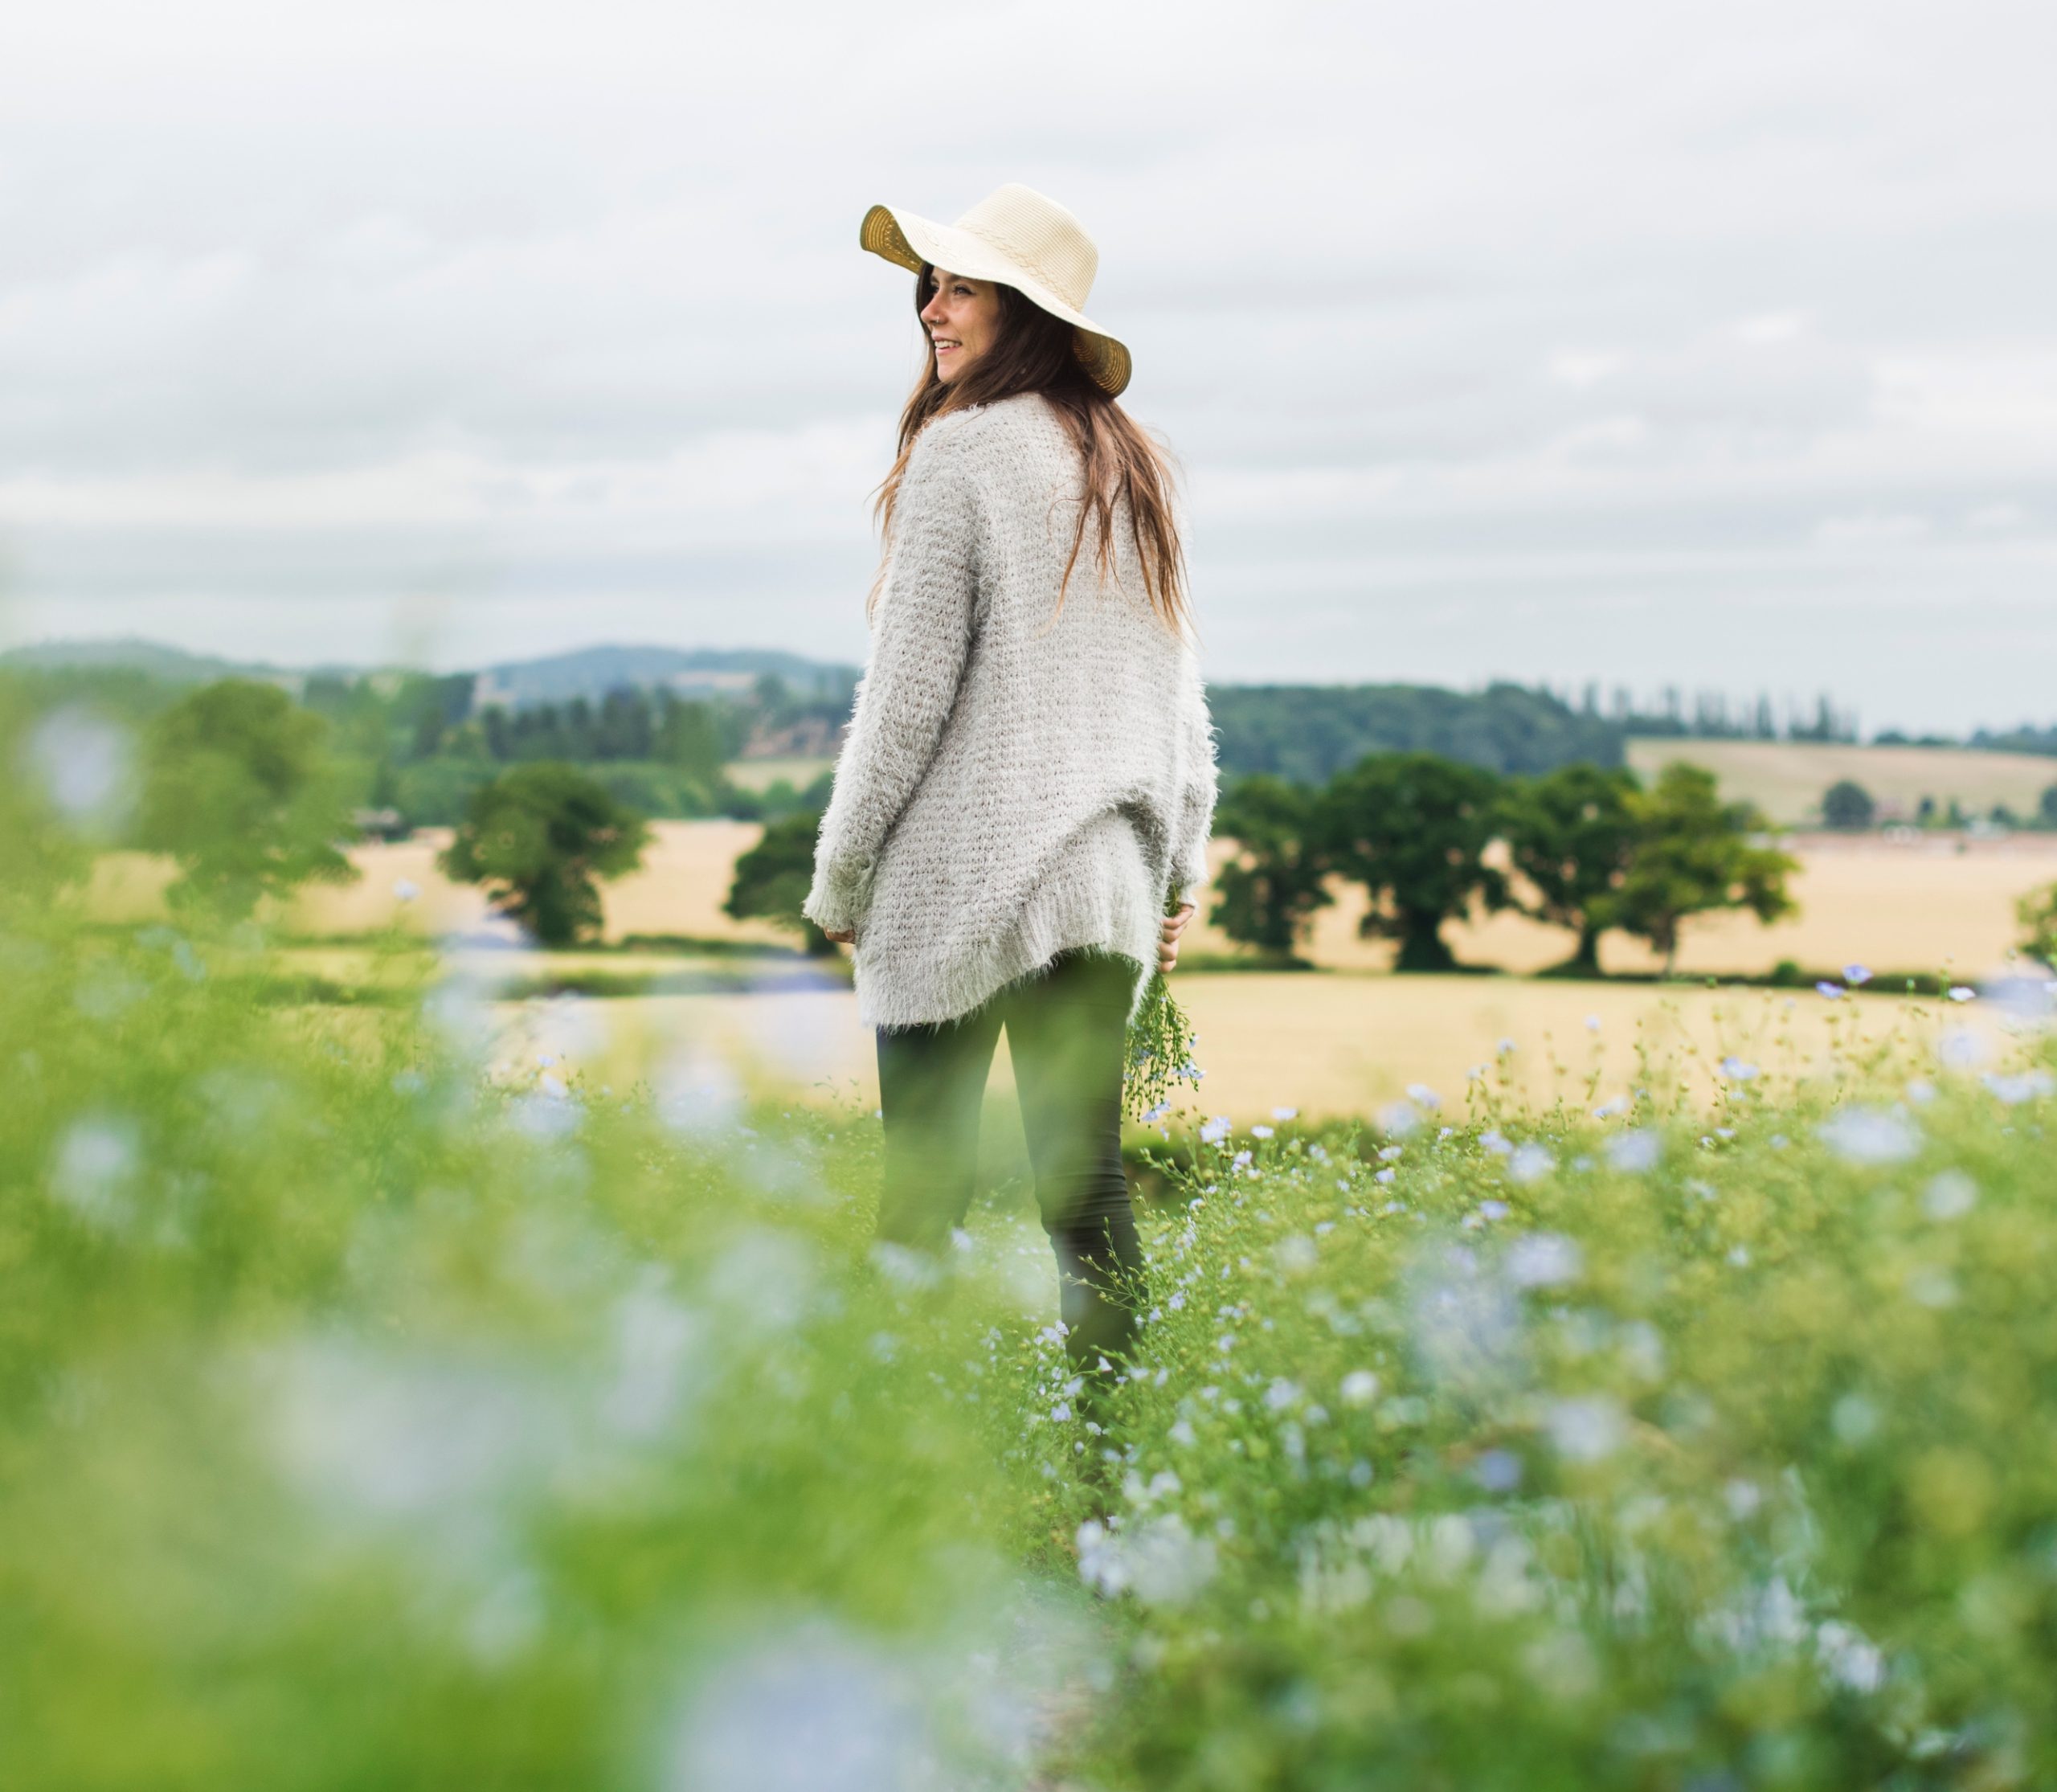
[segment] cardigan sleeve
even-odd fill
[[[867,669],[855,693],[853,716],[818,836],[813,881],[801,911],[827,932],[853,931],[866,917],[879,851],[930,764],[959,689],[972,637],[979,569],[979,520],[975,489],[939,443],[918,445],[896,498],[886,571]]]
[[[1185,730],[1184,762],[1186,768],[1173,842],[1172,891],[1180,904],[1196,903],[1208,881],[1207,850],[1218,793],[1218,770],[1215,733],[1196,657],[1188,653],[1184,688],[1182,724]]]

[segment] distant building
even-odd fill
[[[744,760],[773,759],[831,759],[837,756],[849,723],[808,715],[779,729],[758,728],[743,747],[741,755]]]

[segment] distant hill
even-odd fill
[[[861,668],[815,661],[787,652],[763,649],[681,649],[653,646],[606,645],[491,666],[480,672],[473,699],[475,707],[498,703],[517,708],[543,702],[561,703],[581,696],[595,702],[611,689],[668,688],[685,697],[726,694],[747,698],[759,678],[769,674],[780,678],[795,696],[810,700],[848,700],[861,676]]]
[[[0,665],[31,670],[131,671],[174,684],[205,683],[227,677],[240,677],[279,683],[296,689],[312,673],[347,669],[288,669],[258,661],[239,661],[198,654],[141,639],[127,639],[35,643],[0,652]]]
[[[849,701],[861,670],[775,649],[681,649],[665,647],[605,645],[489,666],[476,674],[474,704],[502,703],[514,707],[583,698],[595,703],[613,689],[667,687],[685,697],[726,693],[747,698],[761,675],[777,675],[795,697],[810,701]],[[324,676],[353,680],[386,669],[337,665],[297,668],[200,654],[139,639],[42,642],[0,652],[0,666],[31,670],[122,671],[183,685],[237,676],[277,683],[297,693],[310,677]]]

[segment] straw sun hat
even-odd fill
[[[1098,249],[1073,216],[1061,206],[1025,186],[1010,182],[997,189],[948,227],[902,210],[876,204],[865,215],[859,239],[863,248],[918,274],[924,263],[960,276],[1012,285],[1041,309],[1075,326],[1076,353],[1094,383],[1111,396],[1123,392],[1131,378],[1131,355],[1125,345],[1092,323],[1082,313],[1098,268]]]

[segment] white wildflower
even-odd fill
[[[1380,1129],[1393,1137],[1405,1137],[1418,1130],[1423,1123],[1423,1116],[1419,1108],[1411,1102],[1403,1101],[1386,1105],[1380,1111],[1378,1118]]]
[[[1940,1172],[1930,1181],[1922,1197],[1923,1213],[1932,1221],[1948,1221],[1960,1218],[1970,1211],[1976,1204],[1978,1191],[1975,1181],[1962,1170],[1952,1168]]]
[[[1569,1460],[1581,1462],[1597,1461],[1613,1453],[1625,1442],[1627,1434],[1627,1417],[1618,1401],[1604,1395],[1573,1396],[1553,1401],[1548,1410],[1547,1423],[1552,1442],[1559,1454]]]
[[[2014,1106],[2051,1094],[2057,1086],[2057,1082],[2048,1070],[2038,1067],[2018,1074],[2003,1075],[1988,1072],[1982,1079],[1985,1086],[2005,1105]]]
[[[1177,1514],[1156,1516],[1131,1529],[1114,1533],[1098,1521],[1089,1520],[1080,1527],[1075,1540],[1081,1577],[1089,1585],[1110,1596],[1130,1591],[1146,1606],[1173,1607],[1188,1604],[1215,1576],[1218,1562],[1213,1540],[1194,1536]]]
[[[1880,1165],[1905,1161],[1916,1155],[1920,1148],[1920,1135],[1908,1120],[1890,1110],[1850,1107],[1838,1112],[1816,1128],[1819,1135],[1835,1154],[1850,1164]]]
[[[1578,1246],[1570,1238],[1555,1233],[1536,1233],[1519,1237],[1509,1246],[1505,1260],[1506,1273],[1519,1287],[1549,1287],[1574,1280],[1581,1272],[1584,1260]]]
[[[1937,1039],[1936,1049],[1938,1061],[1948,1070],[1968,1070],[1985,1062],[1992,1054],[1985,1041],[1968,1027],[1953,1027],[1945,1029]]]

